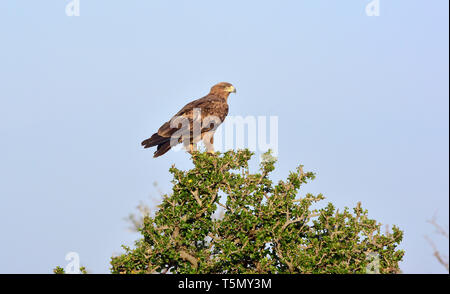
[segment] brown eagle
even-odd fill
[[[228,113],[228,107],[227,100],[230,93],[236,93],[236,88],[231,84],[224,81],[213,86],[208,95],[187,104],[167,122],[162,125],[157,132],[148,139],[144,140],[141,144],[146,148],[157,146],[154,157],[158,157],[164,154],[177,144],[183,143],[190,153],[196,151],[196,145],[201,139],[204,143],[208,152],[214,152],[213,145],[213,136],[216,129],[224,120]]]

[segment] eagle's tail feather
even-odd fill
[[[166,142],[170,141],[170,138],[164,137],[157,134],[159,133],[155,133],[148,139],[144,140],[141,144],[145,148],[147,148],[162,144]]]
[[[171,149],[170,142],[171,141],[167,141],[167,142],[160,144],[157,147],[157,149],[154,154],[154,158],[158,157],[164,154]]]

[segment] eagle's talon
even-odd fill
[[[206,153],[209,155],[213,155],[214,157],[215,153],[213,150],[208,150]]]

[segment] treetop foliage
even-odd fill
[[[268,176],[274,169],[275,159],[268,153],[264,154],[259,173],[250,173],[248,163],[252,155],[247,149],[213,154],[196,152],[192,156],[194,168],[183,172],[173,166],[170,170],[173,176],[173,187],[171,195],[164,195],[162,202],[154,216],[145,216],[140,232],[142,238],[135,242],[134,248],[123,246],[125,253],[111,259],[112,273],[323,273],[365,273],[369,271],[384,273],[397,273],[404,252],[397,248],[402,239],[403,232],[394,225],[391,232],[381,233],[381,224],[368,217],[368,213],[359,202],[352,211],[347,208],[339,212],[330,202],[323,208],[313,208],[314,204],[324,199],[323,195],[299,194],[300,188],[316,176],[310,172],[304,172],[301,165],[284,180],[274,184]]]

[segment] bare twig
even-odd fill
[[[433,249],[433,254],[439,263],[445,267],[448,272],[449,270],[449,265],[448,256],[444,256],[438,249],[434,242],[427,236],[425,236],[425,238]],[[447,239],[449,238],[448,231],[449,230],[446,231],[442,226],[437,223],[436,219],[436,215],[434,215],[432,219],[427,221],[429,223],[435,227],[437,233]]]
[[[427,236],[425,236],[425,238],[429,243],[430,245],[433,249],[433,255],[435,256],[439,263],[445,267],[448,272],[449,270],[449,268],[448,257],[446,261],[443,256],[441,254],[432,240]]]

